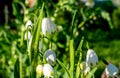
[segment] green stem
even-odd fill
[[[20,65],[20,78],[23,78],[22,73],[22,56],[21,54],[19,59]]]
[[[75,16],[77,12],[77,10],[75,10],[72,20],[71,27],[71,38],[73,38],[73,25],[75,20]]]

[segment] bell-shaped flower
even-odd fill
[[[52,77],[53,78],[54,76],[54,70],[50,64],[44,64],[43,70],[44,78],[51,78]]]
[[[50,49],[48,50],[44,53],[44,56],[49,64],[54,65],[55,65],[56,61],[56,55],[54,51]]]
[[[91,65],[96,65],[98,62],[98,57],[96,53],[95,54],[94,50],[90,49],[87,51],[86,60],[87,64],[89,65],[93,64]]]
[[[42,23],[42,32],[45,36],[47,32],[48,33],[50,34],[56,31],[56,28],[57,30],[55,23],[54,25],[54,21],[53,23],[49,18],[43,18]]]
[[[36,73],[41,77],[43,74],[43,65],[38,65],[36,68]]]
[[[25,27],[27,28],[25,29],[30,29],[31,31],[33,24],[31,20],[28,20],[26,23]]]
[[[118,68],[114,65],[110,63],[106,66],[105,71],[107,76],[110,77],[108,76],[112,77],[116,76],[118,73]]]
[[[25,29],[26,30],[24,36],[24,40],[27,40],[28,39],[29,41],[32,36],[31,32],[29,31],[33,29],[32,28],[33,24],[31,20],[29,20],[26,22]]]

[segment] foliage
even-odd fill
[[[101,8],[103,7],[97,5],[97,1],[94,6],[86,6],[85,3],[80,0],[35,0],[36,2],[33,6],[23,0],[13,0],[12,4],[13,10],[13,14],[11,14],[15,17],[10,19],[12,20],[6,20],[4,25],[0,27],[0,78],[28,78],[28,77],[32,78],[39,77],[36,72],[36,69],[37,65],[42,64],[46,64],[47,62],[44,57],[44,52],[49,49],[53,49],[55,52],[57,59],[57,63],[53,66],[54,70],[54,77],[57,78],[85,78],[83,77],[90,78],[97,78],[101,76],[104,69],[105,68],[104,63],[101,63],[102,59],[105,59],[117,65],[118,68],[119,56],[119,46],[118,48],[120,42],[119,31],[120,27],[119,26],[119,18],[116,16],[119,16],[119,9],[118,7],[114,7],[110,1],[106,2],[110,5],[105,7],[107,8]],[[98,65],[91,67],[91,68],[90,72],[86,75],[82,72],[82,68],[80,66],[82,62],[86,60],[86,54],[87,50],[91,48],[95,50],[99,58],[99,62]],[[42,32],[41,25],[42,27],[42,19],[46,17],[49,18],[53,21],[55,22],[57,29],[55,33],[43,35]],[[31,40],[27,39],[26,41],[24,38],[26,32],[27,32],[30,31],[32,35],[32,36]],[[26,30],[25,26],[28,20],[30,20],[34,23],[31,26],[32,29],[27,28]],[[42,44],[42,48],[40,52],[39,48],[39,42],[43,43]],[[107,7],[112,7],[111,11],[109,11]],[[7,13],[4,15],[7,16]]]

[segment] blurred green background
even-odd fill
[[[44,12],[45,10],[45,15],[50,17],[55,23],[57,25],[58,31],[53,38],[56,47],[55,48],[57,54],[57,58],[64,62],[65,66],[68,60],[69,60],[67,56],[68,46],[66,42],[71,31],[70,30],[71,23],[73,15],[74,12],[77,11],[75,18],[74,25],[76,29],[73,31],[75,31],[74,35],[75,39],[75,44],[79,44],[79,42],[84,35],[85,40],[84,41],[89,43],[90,48],[94,49],[100,59],[103,58],[110,62],[114,64],[119,68],[120,64],[120,13],[120,3],[115,0],[3,0],[5,1],[0,0],[0,78],[13,78],[14,68],[15,63],[19,56],[19,54],[17,51],[18,48],[25,56],[26,49],[26,45],[21,47],[20,44],[21,32],[22,26],[25,26],[26,21],[29,19],[34,20],[33,15],[37,10],[39,8],[42,6],[42,3],[45,3],[45,7]],[[100,60],[100,64],[98,69],[95,74],[96,78],[99,78],[104,70],[105,66]],[[86,46],[83,46],[83,60],[85,60],[85,55],[87,50]],[[58,68],[61,71],[63,71],[60,67],[59,65]],[[26,60],[25,63],[24,67],[27,66]],[[27,67],[25,71],[26,73],[27,71]],[[27,72],[25,78],[27,78]],[[23,60],[26,59],[24,56]],[[86,3],[89,2],[88,4]]]

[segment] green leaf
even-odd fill
[[[20,78],[20,72],[19,63],[19,59],[17,59],[15,63],[14,70],[14,78]]]
[[[57,61],[66,72],[70,78],[70,74],[68,70],[62,62],[58,59],[57,60]]]
[[[71,78],[73,78],[74,65],[74,45],[73,44],[74,42],[72,38],[70,41],[70,70]]]

